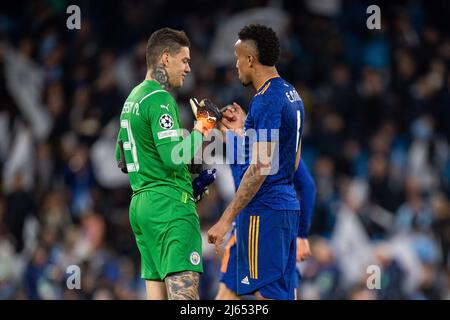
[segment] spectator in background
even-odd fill
[[[312,257],[304,263],[301,269],[302,276],[299,297],[300,295],[300,299],[340,299],[344,298],[341,288],[342,274],[337,262],[331,246],[326,240],[319,238],[311,239]]]
[[[6,212],[4,220],[6,225],[14,240],[14,244],[16,252],[21,252],[25,246],[23,234],[24,234],[24,228],[27,217],[33,214],[36,214],[35,210],[36,210],[34,201],[31,193],[25,189],[23,176],[20,172],[16,174],[12,192],[6,196]]]

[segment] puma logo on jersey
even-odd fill
[[[165,109],[169,110],[168,106],[169,108],[169,105],[160,105],[161,108],[165,108]]]

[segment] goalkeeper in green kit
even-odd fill
[[[191,134],[182,138],[178,107],[175,100],[170,93],[171,89],[181,87],[190,68],[189,40],[184,32],[166,28],[154,32],[149,39],[146,50],[147,72],[145,80],[133,89],[124,104],[120,117],[120,126],[116,148],[116,156],[120,169],[128,174],[133,193],[129,213],[130,222],[141,257],[141,276],[146,282],[147,299],[199,299],[199,277],[202,270],[202,247],[199,220],[196,210],[191,178],[187,164],[201,148],[203,140],[222,117],[217,107],[206,99],[198,103],[196,99],[191,99],[191,106],[197,110],[196,115],[197,120]]]

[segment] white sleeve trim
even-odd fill
[[[156,93],[161,92],[165,92],[169,93],[165,90],[156,90],[152,92],[143,97],[139,102],[140,105],[143,101],[144,100],[148,97]]]

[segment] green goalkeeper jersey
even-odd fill
[[[187,165],[179,162],[175,165],[167,165],[168,161],[164,161],[164,156],[174,160],[169,152],[183,140],[179,118],[178,106],[174,98],[155,81],[145,80],[133,89],[124,104],[120,117],[120,127],[118,138],[123,144],[123,152],[131,187],[133,191],[133,196],[142,192],[150,190],[170,197],[185,203],[193,199],[191,176]],[[197,146],[201,145],[202,137],[200,132],[193,131],[190,136]],[[117,144],[116,149],[116,159],[120,160],[120,150]]]

